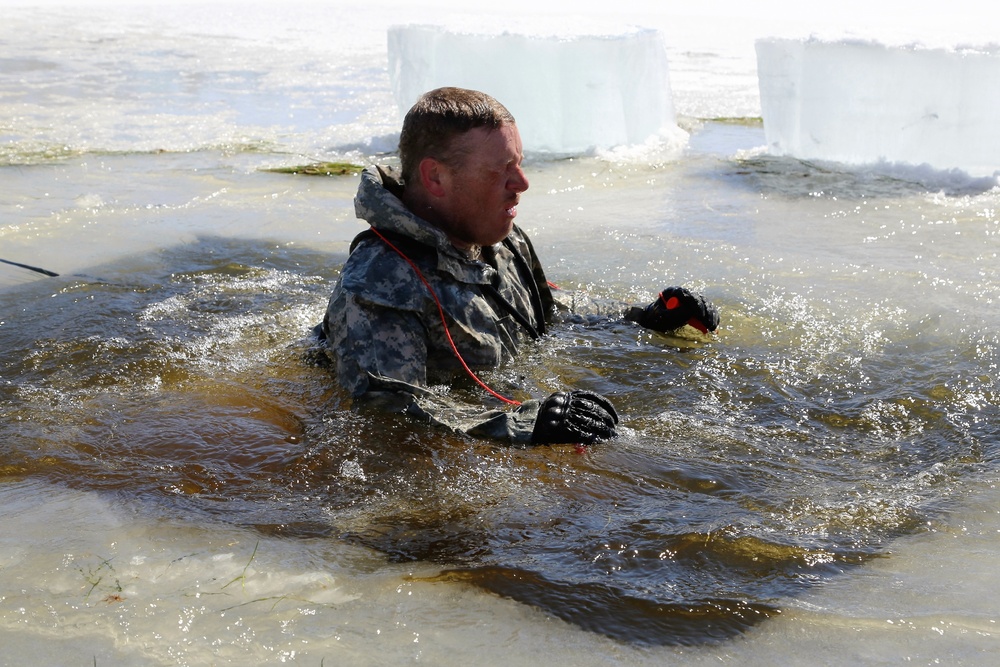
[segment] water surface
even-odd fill
[[[760,125],[685,121],[694,134],[685,154],[643,164],[530,156],[519,222],[528,230],[553,282],[598,296],[643,303],[668,284],[682,283],[704,292],[722,310],[723,328],[710,340],[665,337],[618,322],[562,325],[511,365],[486,375],[492,385],[523,398],[573,386],[610,395],[624,418],[620,438],[582,450],[569,446],[514,449],[352,411],[307,334],[321,314],[358,224],[351,201],[358,177],[310,178],[262,171],[315,156],[383,160],[381,138],[395,120],[371,100],[388,100],[384,71],[370,78],[350,56],[329,67],[351,86],[369,86],[369,99],[331,89],[287,87],[238,40],[220,42],[198,66],[194,37],[151,31],[144,39],[150,60],[135,59],[118,81],[133,106],[88,127],[83,121],[101,86],[65,91],[59,75],[76,65],[97,79],[107,53],[133,53],[134,36],[85,26],[71,57],[37,53],[11,29],[3,32],[23,82],[3,81],[30,102],[5,129],[0,257],[56,270],[58,278],[6,266],[0,300],[0,491],[5,509],[0,540],[0,630],[8,662],[78,660],[103,664],[349,663],[534,664],[544,654],[572,664],[838,662],[954,659],[985,664],[994,649],[997,449],[998,193],[983,182],[895,176],[763,156]],[[310,97],[330,101],[329,115],[276,130],[275,111]],[[306,72],[322,58],[308,50],[283,60],[283,72]],[[450,391],[489,405],[478,389],[460,382]],[[150,133],[129,137],[132,117],[150,121]]]

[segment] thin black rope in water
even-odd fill
[[[0,258],[0,262],[29,270],[51,277],[58,277],[60,274],[41,268]]]

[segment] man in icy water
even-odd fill
[[[355,200],[356,213],[373,227],[356,238],[331,298],[321,331],[335,364],[337,380],[354,398],[479,437],[505,440],[514,444],[589,443],[614,437],[619,417],[608,398],[586,391],[558,392],[541,401],[518,403],[482,387],[516,409],[487,411],[460,404],[428,387],[449,383],[464,372],[475,377],[473,369],[493,369],[510,359],[527,340],[540,338],[557,314],[572,312],[547,281],[527,235],[514,224],[519,197],[530,186],[522,168],[522,143],[512,114],[495,99],[478,91],[443,87],[423,95],[404,118],[399,145],[401,174],[383,166],[365,169]],[[717,329],[719,316],[712,305],[684,288],[667,288],[649,307],[620,308],[616,315],[663,333],[690,324],[705,332]]]

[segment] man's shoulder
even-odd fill
[[[388,251],[397,256],[402,255],[406,257],[423,259],[437,255],[437,250],[433,246],[405,234],[386,230],[376,231],[371,227],[355,236],[351,243],[349,252],[352,256],[359,248],[364,252],[370,252],[383,253]]]
[[[350,254],[341,271],[339,288],[363,301],[387,307],[417,310],[421,308],[426,292],[413,267],[381,238],[369,230],[359,234],[352,243]],[[415,246],[402,251],[413,261],[429,259],[431,252],[424,246],[419,248]]]

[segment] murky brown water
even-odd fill
[[[318,537],[371,548],[391,562],[431,562],[442,570],[430,580],[472,584],[628,644],[698,644],[724,639],[779,614],[786,601],[889,551],[894,538],[925,530],[972,481],[994,473],[996,454],[996,273],[987,248],[995,247],[998,220],[981,214],[995,194],[927,195],[911,184],[832,174],[781,160],[721,161],[709,155],[680,166],[612,168],[595,162],[537,163],[531,170],[535,199],[522,208],[555,281],[607,297],[630,298],[671,282],[692,283],[719,304],[725,328],[709,343],[670,339],[615,322],[562,325],[514,365],[488,375],[502,389],[537,396],[568,385],[610,395],[624,418],[621,438],[580,451],[562,446],[515,450],[457,437],[396,418],[377,418],[350,411],[305,333],[320,316],[343,254],[256,240],[207,236],[128,262],[135,270],[98,266],[99,279],[61,276],[6,290],[3,298],[3,475],[108,494],[153,515],[202,517],[293,540]],[[452,389],[486,403],[475,387]],[[622,200],[630,201],[627,220],[616,218]],[[584,206],[560,222],[556,216],[577,203]]]

